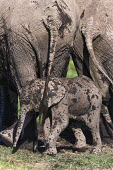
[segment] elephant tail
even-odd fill
[[[44,19],[43,21],[44,25],[48,31],[49,35],[50,42],[48,52],[48,66],[46,79],[45,84],[45,88],[43,94],[43,96],[40,108],[40,114],[43,113],[43,117],[45,117],[46,114],[48,109],[48,86],[52,70],[53,66],[53,63],[55,55],[57,42],[58,36],[58,32],[55,20],[53,16],[51,15],[49,15],[46,20]]]
[[[50,42],[48,52],[48,64],[47,77],[49,77],[51,73],[53,65],[54,58],[55,56],[56,48],[58,37],[58,31],[56,23],[54,16],[50,15],[49,15],[46,20],[44,18],[44,24],[47,30],[48,30]]]
[[[89,20],[89,22],[86,27],[85,30],[83,28],[82,32],[85,38],[85,40],[88,52],[93,63],[96,67],[106,78],[113,86],[113,80],[109,77],[104,69],[101,64],[100,62],[99,64],[99,62],[95,55],[93,47],[93,36],[92,31],[93,27],[92,29],[93,25],[93,18],[92,16]]]

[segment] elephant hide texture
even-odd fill
[[[101,141],[99,131],[99,123],[102,100],[102,97],[99,91],[90,79],[84,76],[79,76],[79,77],[67,79],[68,78],[51,78],[49,82],[48,89],[48,105],[51,109],[52,113],[52,126],[50,132],[48,136],[46,136],[46,140],[48,148],[47,153],[51,154],[55,154],[56,152],[56,142],[59,135],[66,127],[68,124],[69,118],[73,118],[77,120],[81,120],[84,121],[91,131],[93,136],[93,142],[95,146],[93,149],[93,153],[96,153],[101,151]],[[40,102],[43,95],[45,80],[39,79],[31,83],[30,88],[24,87],[26,88],[21,91],[21,95],[20,95],[22,103],[24,108],[30,108],[28,109],[39,111]]]

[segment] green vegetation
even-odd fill
[[[82,170],[82,169],[86,170],[94,168],[102,168],[100,169],[107,168],[113,168],[113,149],[109,147],[104,147],[103,149],[103,153],[96,155],[90,154],[89,151],[88,151],[84,153],[70,153],[70,152],[63,154],[59,153],[58,155],[54,156],[43,155],[24,150],[18,150],[15,154],[11,154],[12,149],[1,146],[0,147],[0,169],[5,170],[30,170],[62,170]]]
[[[69,78],[74,77],[78,76],[77,75],[77,74],[76,70],[74,66],[74,64],[72,60],[71,59],[68,67],[67,77]]]

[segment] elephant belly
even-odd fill
[[[81,116],[85,114],[89,111],[91,105],[89,101],[88,100],[87,96],[83,96],[81,95],[80,97],[76,97],[72,99],[71,100],[69,103],[69,113],[70,117],[72,117],[76,118],[77,116]]]
[[[84,76],[78,76],[78,77],[67,79],[66,82],[64,78],[64,84],[66,88],[67,86],[68,94],[68,106],[69,114],[76,117],[77,116],[81,116],[90,112],[92,105],[96,105],[95,104],[99,97],[100,96],[99,91],[93,83],[88,77]]]

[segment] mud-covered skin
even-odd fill
[[[37,80],[29,82],[29,84],[22,88],[22,90],[20,92],[20,105],[21,109],[20,110],[21,114],[19,119],[18,121],[18,125],[14,141],[13,147],[16,147],[21,133],[23,128],[30,122],[32,118],[32,114],[31,117],[30,117],[28,113],[31,111],[39,112],[41,103],[42,101],[43,94],[45,86],[45,80],[47,79],[37,79]],[[61,101],[62,99],[65,95],[65,88],[59,80],[58,78],[54,78],[56,79],[52,79],[52,81],[49,81],[48,94],[48,107],[49,107]],[[27,122],[26,120],[27,117]],[[57,95],[56,93],[57,91]]]
[[[95,153],[101,152],[101,141],[99,131],[99,122],[102,99],[101,95],[96,87],[93,83],[89,78],[80,76],[80,77],[69,79],[59,79],[65,87],[66,91],[65,96],[60,103],[50,109],[52,110],[53,121],[51,129],[49,136],[50,137],[46,136],[47,149],[46,153],[51,154],[55,154],[57,153],[56,146],[56,142],[60,133],[64,130],[68,123],[69,118],[73,118],[75,119],[84,121],[89,128],[90,128],[93,138],[93,142],[94,146],[92,152]],[[85,147],[86,144],[85,139],[80,129],[75,129],[73,126],[73,130],[78,140],[76,147],[80,148],[81,147]],[[46,129],[47,131],[47,126]]]
[[[50,79],[48,89],[48,107],[51,107],[52,115],[52,125],[50,133],[45,133],[46,145],[48,149],[47,148],[47,153],[50,154],[55,154],[57,153],[56,146],[56,142],[59,135],[67,126],[68,124],[69,118],[72,118],[80,120],[85,121],[87,125],[91,130],[93,136],[93,140],[95,147],[96,148],[92,151],[95,153],[101,151],[101,141],[99,133],[99,122],[100,112],[102,100],[101,95],[98,90],[90,79],[86,77],[82,76],[68,79],[64,78],[54,78]],[[45,81],[44,79],[37,79],[39,80],[31,81],[30,83],[30,87],[29,89],[29,85],[23,88],[20,94],[20,101],[22,102],[21,106],[21,110],[23,114],[21,114],[21,118],[22,122],[20,122],[20,125],[17,130],[15,139],[14,140],[14,145],[15,147],[17,143],[19,138],[20,131],[25,124],[23,124],[23,120],[27,116],[27,112],[32,110],[33,111],[34,110],[38,112],[44,89]],[[50,127],[45,125],[45,126],[49,132]]]
[[[113,64],[112,66],[113,60],[113,48],[112,50],[113,42],[113,14],[113,10],[112,5],[113,7],[113,1],[109,0],[97,0],[93,1],[91,0],[87,0],[87,5],[84,0],[79,0],[77,0],[79,5],[79,1],[83,2],[81,4],[81,13],[83,13],[80,26],[75,38],[74,43],[74,51],[75,55],[73,55],[73,59],[77,69],[77,72],[81,75],[86,75],[92,78],[96,85],[102,93],[104,103],[108,106],[109,112],[112,119],[113,119],[113,113],[112,100],[113,102],[112,96],[113,90],[112,83],[105,78],[104,74],[101,73],[98,69],[94,62],[93,63],[91,58],[95,55],[95,56],[102,67],[111,80],[113,80]]]
[[[1,0],[0,3],[0,48],[2,60],[1,58],[0,62],[0,66],[4,63],[5,58],[5,65],[9,59],[11,64],[10,68],[15,80],[18,86],[22,86],[26,84],[26,82],[35,79],[37,75],[38,77],[42,77],[46,75],[48,61],[50,66],[49,72],[51,69],[54,57],[56,58],[55,62],[56,64],[59,56],[65,55],[65,57],[69,55],[69,51],[72,46],[75,33],[78,27],[79,23],[79,10],[75,0],[74,1],[60,0],[54,1],[56,0],[46,0],[48,1],[40,0],[36,1],[26,0],[21,1],[19,0],[9,0],[6,4],[5,0]],[[59,68],[55,64],[54,72],[56,75],[56,70]],[[62,62],[64,68],[65,66],[66,59],[63,58],[64,62]],[[0,72],[4,69],[0,68]]]
[[[3,79],[6,77],[5,72],[6,71],[11,74],[12,81],[16,87],[19,94],[23,86],[25,86],[31,81],[36,79],[40,77],[47,77],[47,67],[49,75],[52,71],[52,75],[59,77],[65,74],[63,71],[68,64],[69,58],[70,49],[72,46],[75,33],[79,25],[79,21],[80,17],[79,14],[79,10],[75,0],[74,1],[62,0],[38,0],[34,1],[30,0],[10,0],[6,2],[5,0],[1,0],[0,3],[0,67],[0,81],[8,81]],[[62,65],[57,66],[57,63],[61,63]],[[20,111],[24,113],[25,107],[24,109]],[[17,121],[21,123],[21,120]],[[54,59],[54,64],[52,63]]]

